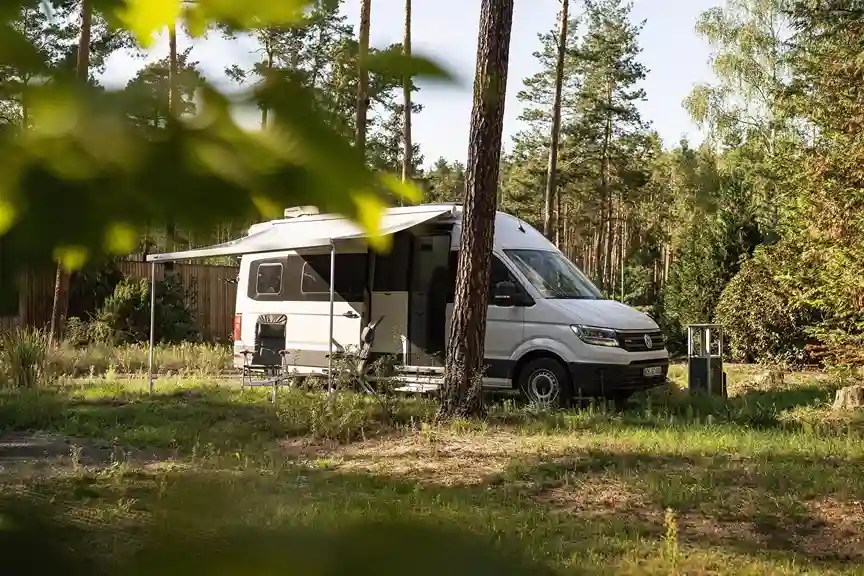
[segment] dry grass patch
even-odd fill
[[[318,453],[318,457],[330,459],[338,470],[381,474],[445,486],[464,485],[474,485],[486,482],[494,475],[504,472],[514,455],[530,453],[530,448],[523,438],[512,432],[501,432],[485,434],[460,434],[444,430],[428,429],[368,440]]]

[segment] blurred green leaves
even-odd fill
[[[130,576],[185,576],[189,574],[266,576],[270,575],[331,576],[351,574],[383,576],[411,574],[417,576],[494,576],[551,575],[556,572],[541,562],[529,560],[515,543],[496,545],[487,537],[432,519],[373,521],[347,521],[339,526],[308,526],[287,521],[265,526],[236,522],[226,525],[214,518],[214,511],[235,509],[230,500],[232,491],[195,481],[181,491],[166,494],[168,502],[149,523],[140,526],[134,535],[135,553],[118,557],[103,547],[93,547],[92,538],[101,531],[114,532],[112,540],[120,542],[133,536],[118,526],[96,522],[86,526],[70,522],[59,507],[25,495],[0,496],[0,551],[8,574],[65,574],[71,576],[89,576],[95,574],[122,574]],[[203,529],[209,520],[216,523]],[[187,491],[193,486],[198,492]]]
[[[171,220],[186,231],[203,231],[230,220],[252,217],[277,218],[287,205],[313,205],[354,218],[375,234],[387,193],[418,202],[420,190],[393,177],[368,170],[362,154],[330,127],[314,105],[314,95],[286,74],[271,74],[252,91],[230,99],[210,85],[204,85],[195,117],[176,118],[154,136],[137,130],[128,119],[147,103],[122,91],[80,85],[75,79],[39,61],[39,51],[10,24],[17,13],[5,2],[1,14],[7,21],[0,28],[0,66],[38,70],[46,81],[33,84],[21,96],[30,117],[29,126],[0,132],[0,234],[12,261],[3,262],[4,275],[36,262],[58,259],[69,268],[79,267],[92,255],[133,251],[142,230]],[[221,23],[237,28],[275,24],[289,25],[300,17],[308,1],[199,0],[183,5],[176,0],[95,0],[95,6],[114,22],[121,22],[144,44],[181,13],[193,32]],[[376,72],[400,76],[407,74],[449,78],[445,71],[428,60],[384,53],[369,62]],[[243,129],[232,116],[232,109],[264,102],[271,108],[273,120],[266,131]],[[15,0],[16,7],[35,3]]]
[[[413,55],[407,55],[400,47],[372,52],[367,59],[366,64],[370,72],[388,75],[392,77],[412,76],[422,76],[445,81],[453,81],[453,76],[446,70],[431,60]]]

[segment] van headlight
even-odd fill
[[[619,344],[616,332],[610,329],[579,325],[570,326],[577,336],[584,342],[591,345],[611,347],[619,347]]]

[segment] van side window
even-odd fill
[[[335,291],[344,301],[359,302],[363,300],[367,276],[367,253],[337,253],[335,265]],[[308,301],[329,300],[330,282],[330,255],[326,254],[302,255],[303,262],[299,283],[300,299]]]
[[[500,282],[511,282],[516,283],[514,278],[507,267],[493,253],[490,265],[489,292],[489,297],[491,301],[495,287]]]
[[[283,267],[281,263],[262,263],[257,266],[256,285],[256,295],[263,295],[274,296],[281,293]]]
[[[490,265],[489,292],[490,300],[495,286],[498,282],[507,281],[513,282],[520,286],[507,267],[496,255],[492,254]],[[450,277],[451,281],[449,286],[448,295],[448,303],[453,303],[455,298],[455,281],[457,274],[459,253],[456,251],[451,251],[450,258],[450,268],[451,272]]]

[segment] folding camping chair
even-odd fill
[[[254,346],[253,350],[245,350],[241,352],[244,358],[242,373],[241,390],[247,387],[272,387],[272,403],[276,402],[279,386],[288,378],[285,359],[287,353],[285,349],[287,316],[283,314],[279,315],[260,315],[256,322]]]

